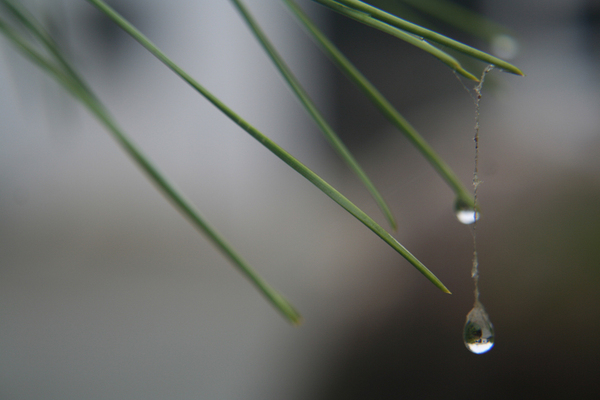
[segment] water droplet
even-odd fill
[[[467,225],[472,224],[477,220],[479,220],[479,212],[474,212],[474,211],[470,209],[467,209],[463,210],[457,210],[456,212],[456,216],[458,220],[462,223]]]
[[[481,303],[478,300],[467,316],[467,320],[464,329],[464,335],[463,335],[465,346],[472,352],[476,354],[481,354],[490,350],[494,345],[494,329],[489,317]]]
[[[472,224],[480,218],[480,213],[460,200],[458,200],[455,205],[455,214],[458,220],[462,223],[467,225]]]
[[[491,40],[491,45],[492,53],[498,57],[505,59],[511,59],[516,57],[519,51],[519,45],[516,39],[509,35],[504,34],[500,34],[494,36]]]

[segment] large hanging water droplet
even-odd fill
[[[494,344],[494,329],[489,317],[481,303],[478,300],[467,316],[467,320],[464,328],[464,332],[463,336],[465,345],[470,351],[476,354],[481,354],[490,350]]]
[[[461,200],[457,200],[454,207],[456,216],[459,221],[460,222],[467,225],[472,224],[480,218],[480,213],[462,201]]]

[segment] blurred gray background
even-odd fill
[[[515,30],[520,50],[512,62],[525,72],[525,78],[494,71],[486,80],[481,108],[479,200],[484,214],[477,228],[481,298],[496,328],[496,346],[486,355],[471,355],[462,343],[462,328],[474,298],[470,276],[472,245],[470,229],[453,218],[453,194],[411,145],[331,66],[278,1],[247,0],[256,17],[390,203],[401,227],[394,235],[447,285],[454,295],[444,295],[372,233],[222,115],[85,1],[27,1],[31,9],[48,22],[94,89],[129,134],[267,280],[286,295],[305,317],[301,327],[290,327],[234,268],[168,204],[98,123],[56,85],[17,54],[3,39],[0,45],[0,399],[468,399],[595,398],[600,367],[599,323],[600,307],[600,82],[599,58],[600,6],[596,0],[462,1],[466,5]],[[193,76],[246,119],[334,185],[382,224],[386,223],[366,192],[336,157],[273,68],[231,4],[225,1],[121,1],[111,3]],[[475,104],[447,66],[408,45],[338,16],[307,0],[301,5],[429,141],[468,186],[473,172]],[[439,30],[489,51],[489,46],[439,24]]]

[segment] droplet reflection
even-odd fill
[[[478,300],[469,314],[468,313],[463,336],[465,345],[470,351],[476,354],[481,354],[490,350],[494,345],[494,329],[488,315],[480,302]]]

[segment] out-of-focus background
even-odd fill
[[[85,1],[27,1],[32,11],[43,17],[120,124],[263,276],[291,300],[306,319],[301,327],[290,327],[231,265],[168,204],[98,123],[58,87],[1,40],[0,79],[0,399],[454,399],[595,398],[600,367],[600,297],[600,79],[599,60],[600,4],[593,0],[518,1],[494,0],[460,2],[513,29],[520,45],[513,62],[528,75],[524,78],[495,71],[486,78],[481,106],[480,170],[482,219],[477,225],[481,298],[496,328],[496,346],[486,355],[472,355],[462,344],[462,328],[474,298],[470,276],[472,245],[471,230],[454,219],[452,192],[415,150],[326,60],[277,0],[247,2],[252,11],[390,203],[401,226],[395,235],[449,287],[453,295],[443,295],[372,233],[234,125]],[[330,149],[277,74],[231,4],[225,1],[121,1],[111,3],[179,64],[236,111],[316,171],[383,224],[372,200]],[[334,14],[307,0],[300,4],[429,141],[468,186],[473,173],[475,105],[458,79],[444,64],[401,42]],[[438,29],[491,52],[488,45],[440,25]]]

